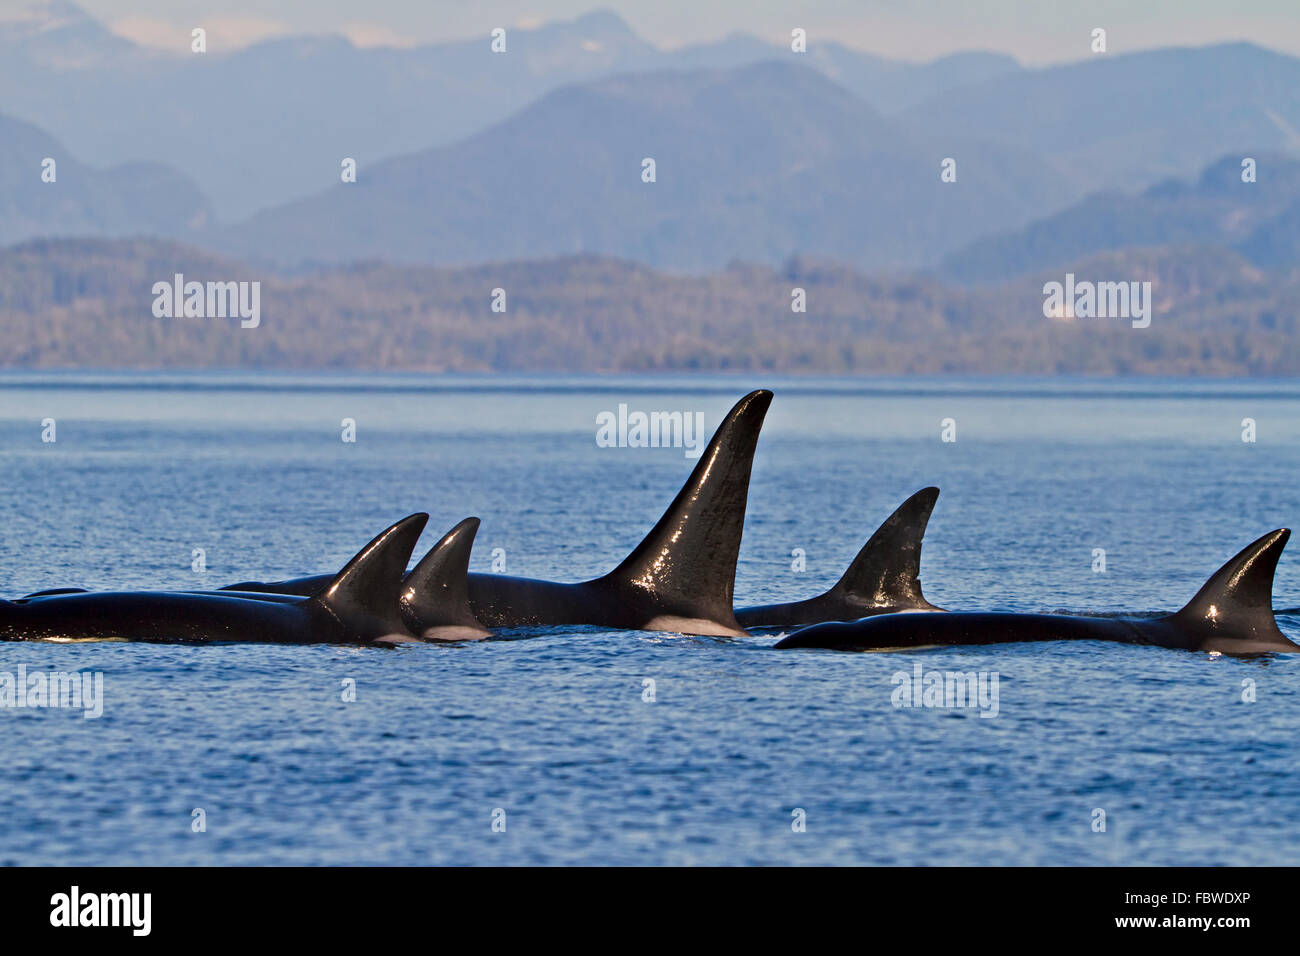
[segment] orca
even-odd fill
[[[563,583],[492,574],[468,574],[468,599],[474,618],[487,628],[508,629],[554,626],[591,625],[623,630],[658,630],[709,636],[748,636],[735,617],[733,606],[734,579],[744,521],[752,462],[760,429],[774,394],[759,389],[743,397],[728,413],[706,447],[686,483],[655,526],[619,566],[599,579],[576,583]],[[230,588],[298,594],[314,594],[323,580],[318,576],[264,584],[246,582]]]
[[[265,600],[232,592],[100,592],[54,593],[12,601],[0,601],[0,640],[123,640],[162,643],[208,644],[234,642],[298,644],[392,644],[418,641],[403,622],[399,602],[403,573],[428,516],[416,513],[389,527],[349,561],[317,596]]]
[[[492,632],[479,621],[471,608],[468,590],[468,569],[473,542],[480,524],[480,518],[472,517],[462,521],[450,530],[405,577],[400,594],[400,605],[403,618],[410,630],[425,641],[465,641],[480,640],[492,636]]]
[[[853,621],[872,615],[911,611],[942,611],[924,598],[919,579],[921,545],[928,521],[939,494],[939,488],[927,487],[910,496],[872,535],[834,586],[819,596],[796,602],[742,608],[735,611],[738,622],[745,628],[796,627],[830,621]]]
[[[403,621],[410,632],[426,641],[472,641],[490,637],[493,633],[478,621],[470,607],[466,579],[473,542],[480,524],[480,518],[472,517],[463,520],[450,530],[403,579],[398,600]],[[328,575],[318,575],[276,582],[244,582],[227,586],[214,593],[236,592],[259,600],[278,601],[298,596],[311,597],[322,593],[333,579]]]
[[[739,400],[718,427],[682,489],[650,532],[616,568],[598,579],[569,584],[489,574],[469,574],[469,598],[476,618],[490,628],[509,628],[572,625],[590,625],[629,630],[668,631],[692,635],[746,637],[733,609],[735,573],[743,528],[751,470],[759,432],[774,394],[758,389]]]
[[[1272,608],[1272,584],[1276,565],[1291,531],[1279,528],[1247,546],[1216,572],[1185,607],[1174,614],[1155,618],[1106,618],[1040,614],[951,612],[940,614],[889,614],[847,623],[824,623],[798,630],[776,644],[776,648],[824,648],[842,650],[885,650],[950,645],[976,645],[1059,640],[1101,640],[1243,656],[1299,650],[1277,627]]]

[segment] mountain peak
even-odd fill
[[[608,8],[599,8],[578,16],[570,22],[572,26],[609,36],[636,37],[635,32],[618,13]]]
[[[7,11],[0,11],[0,26],[20,26],[30,33],[42,33],[69,27],[99,26],[98,22],[74,3],[69,0],[38,0],[20,8]]]
[[[99,63],[133,48],[133,44],[112,32],[70,0],[41,0],[18,9],[0,13],[0,56],[9,55],[11,50],[29,61],[38,62],[57,69],[76,69]]]

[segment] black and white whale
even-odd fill
[[[580,583],[563,583],[500,575],[474,573],[468,574],[468,600],[474,617],[484,627],[505,629],[547,626],[592,625],[627,630],[659,630],[701,635],[746,636],[733,610],[734,580],[746,508],[752,462],[763,420],[773,398],[771,391],[757,390],[742,398],[729,412],[703,451],[689,479],[652,530],[616,569],[601,577]],[[321,586],[320,576],[269,583],[241,583],[231,588],[311,595]]]
[[[470,574],[468,595],[476,618],[487,627],[504,628],[563,625],[592,625],[620,629],[669,631],[695,635],[746,636],[733,609],[734,580],[744,522],[753,457],[762,423],[773,397],[771,391],[757,390],[742,398],[727,415],[707,445],[688,480],[651,531],[615,569],[594,580],[570,584],[497,575]]]
[[[830,621],[853,621],[872,615],[912,611],[942,611],[924,598],[919,579],[922,540],[939,492],[939,488],[927,487],[910,496],[872,535],[834,586],[823,594],[802,601],[742,608],[735,611],[738,622],[745,628],[796,627]]]
[[[371,541],[314,597],[279,596],[273,600],[230,592],[51,592],[14,601],[0,601],[0,640],[125,640],[149,642],[207,644],[229,642],[282,643],[396,644],[418,640],[404,624],[399,605],[403,574],[428,515],[416,514],[399,521]]]
[[[468,569],[472,547],[480,522],[480,518],[472,517],[464,520],[451,529],[405,577],[400,593],[400,606],[404,622],[413,633],[427,641],[459,641],[480,640],[491,636],[492,632],[479,621],[471,608],[468,589]]]
[[[1042,614],[948,612],[941,614],[891,614],[848,623],[823,623],[796,631],[775,645],[779,648],[826,648],[842,650],[885,650],[950,645],[976,645],[1055,640],[1102,640],[1235,655],[1248,655],[1300,650],[1278,629],[1272,608],[1272,584],[1276,565],[1291,532],[1285,528],[1268,533],[1241,551],[1217,571],[1181,611],[1159,618],[1105,618]]]
[[[478,621],[469,604],[467,578],[471,549],[481,521],[478,517],[470,517],[463,520],[449,531],[402,580],[398,600],[402,621],[411,633],[425,641],[459,641],[480,640],[491,636],[492,632]],[[312,597],[323,593],[334,579],[328,575],[317,575],[277,582],[243,582],[222,588],[217,594],[232,592],[272,601],[288,596]]]

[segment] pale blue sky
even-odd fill
[[[1086,56],[1091,28],[1106,27],[1111,52],[1175,45],[1196,45],[1242,39],[1300,54],[1300,0],[805,0],[799,3],[770,0],[486,0],[234,0],[77,0],[86,10],[124,34],[146,42],[166,43],[195,25],[218,26],[231,41],[245,42],[280,33],[343,33],[362,43],[425,43],[485,35],[494,26],[521,25],[571,17],[601,7],[617,11],[640,35],[663,47],[716,39],[736,30],[748,32],[776,41],[786,38],[794,25],[807,29],[811,43],[822,37],[900,59],[928,59],[958,49],[1003,50],[1030,64],[1076,59]],[[0,0],[0,9],[27,5],[30,0]]]

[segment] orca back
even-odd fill
[[[1244,548],[1213,574],[1187,605],[1165,620],[1186,634],[1197,649],[1216,650],[1225,653],[1250,653],[1299,649],[1278,629],[1272,606],[1273,579],[1278,561],[1290,535],[1289,528],[1270,532]]]
[[[409,629],[417,636],[438,640],[476,639],[490,636],[491,632],[480,623],[470,608],[467,580],[471,549],[481,521],[476,516],[463,520],[450,530],[407,575],[401,590],[400,600],[403,617]]]
[[[733,605],[735,572],[742,536],[752,464],[759,433],[772,399],[772,392],[758,389],[739,401],[722,422],[699,459],[688,481],[650,532],[617,568],[591,584],[613,591],[628,609],[646,618],[639,626],[713,634],[745,634],[735,617]]]

